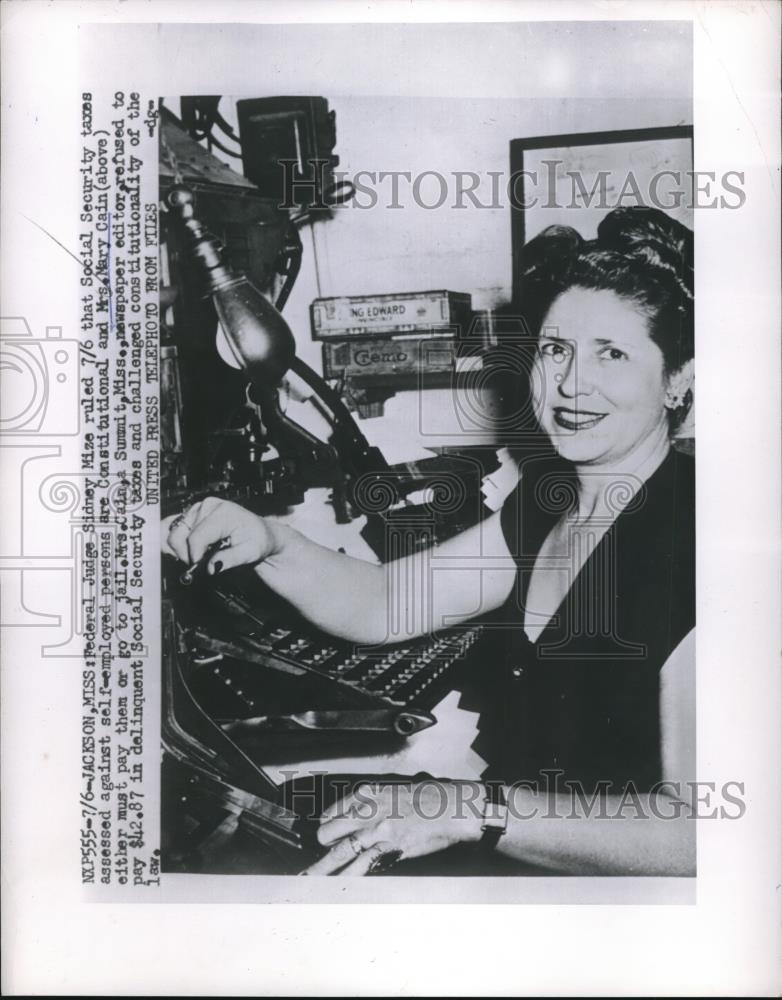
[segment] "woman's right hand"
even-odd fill
[[[188,564],[197,563],[212,544],[223,542],[223,547],[213,553],[207,564],[207,572],[211,574],[240,565],[255,565],[279,550],[279,534],[269,522],[233,502],[213,497],[209,497],[187,508],[179,515],[163,522],[163,549]]]

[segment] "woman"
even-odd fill
[[[538,342],[531,387],[537,417],[552,446],[552,453],[525,461],[519,485],[499,513],[430,553],[427,572],[420,554],[388,567],[374,566],[322,548],[288,527],[262,519],[229,502],[207,498],[172,522],[167,547],[183,561],[196,562],[213,543],[229,538],[228,546],[210,558],[209,573],[245,563],[319,627],[356,642],[383,642],[390,601],[404,601],[399,582],[415,578],[425,597],[409,610],[416,635],[494,609],[508,639],[508,662],[491,664],[497,705],[483,713],[478,749],[489,762],[489,783],[440,781],[362,786],[323,815],[317,837],[328,850],[308,874],[366,874],[385,856],[412,858],[479,841],[509,858],[569,873],[690,874],[694,871],[694,832],[686,790],[693,777],[694,490],[692,460],[671,450],[670,436],[690,407],[693,374],[692,234],[658,209],[617,209],[605,218],[594,241],[584,242],[573,229],[552,226],[526,246],[523,264],[521,310]]]

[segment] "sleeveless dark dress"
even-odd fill
[[[659,695],[659,672],[665,661],[695,623],[694,460],[673,450],[606,532],[578,574],[560,608],[534,644],[523,633],[524,609],[531,571],[543,541],[574,499],[574,470],[560,459],[531,458],[524,464],[521,482],[505,503],[500,516],[505,538],[518,566],[517,585],[501,613],[502,626],[495,631],[496,656],[484,665],[488,689],[474,748],[489,764],[483,777],[511,783],[524,779],[553,790],[556,782],[575,781],[587,792],[600,785],[619,793],[630,783],[641,792],[661,779]]]

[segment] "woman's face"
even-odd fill
[[[560,455],[577,464],[607,464],[623,460],[653,435],[668,434],[665,407],[666,382],[662,351],[649,337],[647,320],[635,305],[612,292],[573,288],[559,295],[550,309],[541,329],[533,378],[533,399],[539,422]]]

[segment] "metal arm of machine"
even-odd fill
[[[222,247],[195,216],[195,199],[192,191],[183,185],[177,185],[169,192],[168,203],[186,234],[189,253],[199,269],[206,294],[213,299],[220,322],[219,336],[224,336],[229,355],[246,373],[251,384],[250,397],[261,409],[262,419],[271,439],[282,455],[293,455],[297,461],[302,487],[326,485],[334,489],[334,503],[339,521],[349,520],[347,477],[386,470],[388,466],[379,449],[370,445],[340,397],[315,371],[294,354],[295,342],[289,327],[279,311],[252,284],[244,275],[235,274],[224,261]],[[333,434],[329,444],[320,441],[281,411],[277,390],[280,380],[288,369],[310,387],[332,414]]]

